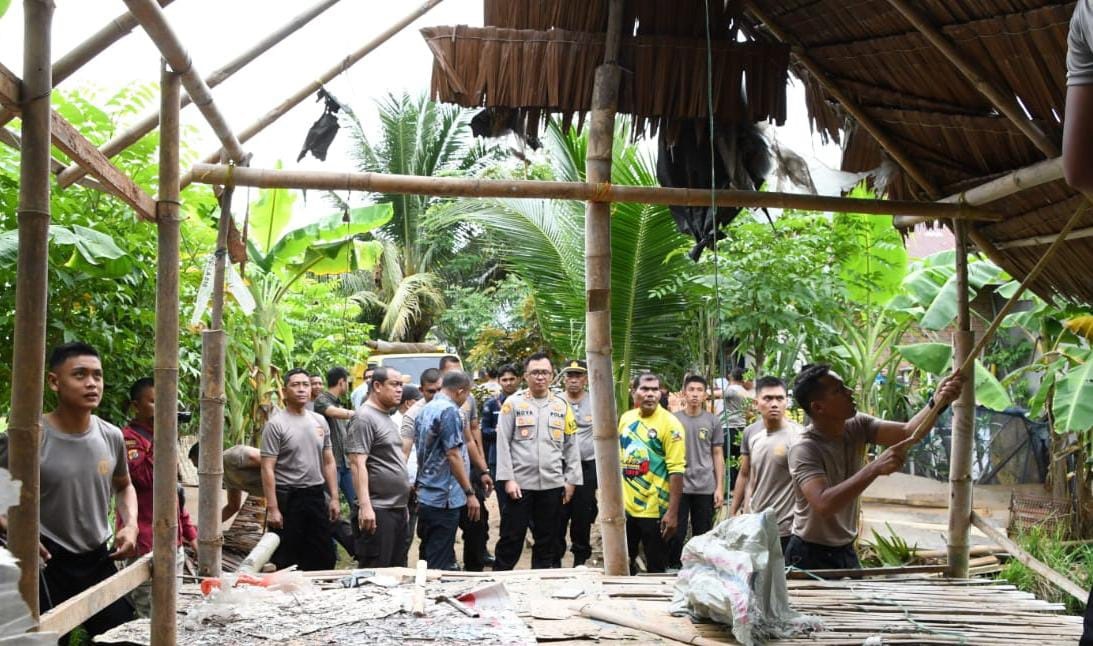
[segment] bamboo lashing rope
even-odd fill
[[[1090,207],[1090,198],[1086,198],[1070,217],[1055,240],[1022,281],[1018,288],[996,315],[987,329],[979,339],[957,372],[965,376],[973,366],[977,356],[981,353],[1027,288],[1038,276],[1047,263],[1060,247],[1077,223]],[[934,423],[945,406],[936,402],[930,408],[927,415],[919,424],[910,437],[894,445],[892,449],[905,455],[908,450],[920,441],[933,429]]]

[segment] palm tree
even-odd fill
[[[380,194],[376,201],[393,205],[393,218],[374,235],[383,245],[383,253],[375,271],[344,277],[343,285],[390,340],[422,341],[431,329],[435,318],[444,306],[443,281],[438,272],[466,239],[465,224],[453,223],[439,231],[424,219],[428,210],[441,202],[441,198],[395,194]],[[491,154],[491,149],[471,139],[468,112],[457,107],[433,103],[424,95],[413,98],[404,92],[401,96],[392,94],[378,102],[381,133],[377,142],[371,142],[354,114],[349,117],[349,133],[357,145],[354,154],[360,171],[425,176],[470,173]]]
[[[677,230],[667,206],[616,203],[612,205],[612,291],[611,295],[613,359],[619,399],[623,401],[630,376],[638,370],[675,371],[681,369],[680,338],[698,305],[686,288],[693,265],[685,258],[689,243]],[[502,262],[530,286],[542,332],[552,349],[568,356],[584,355],[585,301],[584,232],[585,204],[569,201],[486,199],[465,201],[445,211],[444,220],[472,223],[487,231],[504,251]],[[651,186],[657,184],[652,160],[628,140],[628,124],[619,123],[615,135],[612,181],[619,184]],[[579,181],[584,179],[587,136],[563,132],[552,122],[545,137],[558,180]]]

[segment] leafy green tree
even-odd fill
[[[441,229],[426,224],[425,216],[430,207],[445,201],[439,198],[398,194],[380,194],[377,199],[393,208],[393,217],[375,236],[383,245],[378,268],[375,273],[359,274],[346,280],[345,285],[354,292],[352,297],[371,315],[369,319],[388,339],[402,341],[423,341],[444,306],[445,282],[440,273],[445,264],[474,235],[459,223],[451,223]],[[378,103],[381,131],[378,140],[371,140],[354,114],[349,117],[349,131],[356,145],[354,152],[359,169],[366,172],[428,176],[469,174],[491,155],[489,148],[471,141],[468,113],[460,108],[434,103],[423,95],[414,98],[405,94],[389,95]]]
[[[690,290],[672,288],[677,277],[689,275],[691,264],[681,251],[689,245],[676,229],[667,208],[659,205],[612,204],[612,336],[615,376],[620,401],[624,401],[629,377],[642,368],[672,373],[682,367],[678,344],[692,308],[697,305]],[[585,335],[584,250],[584,203],[568,201],[487,199],[462,201],[439,216],[445,223],[466,222],[482,228],[503,251],[502,261],[507,269],[520,276],[532,292],[537,320],[549,348],[565,356],[583,356]],[[628,126],[620,122],[615,134],[612,182],[629,185],[656,186],[654,163],[628,140]],[[563,133],[552,123],[545,136],[556,178],[574,182],[584,177],[584,151],[588,138],[575,132]]]

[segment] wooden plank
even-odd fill
[[[874,576],[883,576],[905,574],[918,574],[939,573],[945,571],[946,565],[920,565],[918,566],[911,566],[845,569],[821,569],[805,571],[801,570],[790,570],[787,574],[787,578],[794,579],[810,579],[815,577],[826,578],[864,578]]]
[[[116,167],[89,141],[78,132],[71,124],[55,111],[50,110],[51,138],[53,143],[75,162],[87,169],[89,173],[98,179],[109,191],[134,208],[140,218],[151,221],[155,220],[156,209],[154,200],[126,175]],[[0,105],[18,111],[21,92],[21,81],[9,70],[0,64]]]
[[[59,634],[65,634],[85,621],[150,578],[152,554],[147,554],[109,578],[58,605],[41,617],[39,630],[43,632],[55,632]]]
[[[89,141],[78,132],[71,124],[55,111],[51,111],[52,138],[55,145],[109,189],[111,193],[134,208],[139,218],[148,221],[156,221],[156,208],[154,199],[114,165]]]
[[[1067,577],[1059,573],[1035,558],[973,511],[971,515],[971,522],[979,529],[990,538],[1006,549],[1010,555],[1062,590],[1068,593],[1084,604],[1087,600],[1089,592],[1078,585]]]

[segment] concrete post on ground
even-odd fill
[[[629,575],[625,527],[619,444],[613,375],[611,324],[611,202],[588,202],[586,209],[586,346],[593,420],[595,454],[600,501],[600,519],[605,573],[609,575]],[[610,184],[615,120],[621,74],[617,61],[623,17],[623,0],[611,0],[606,39],[604,63],[596,69],[589,126],[586,169],[588,183]]]
[[[947,576],[954,578],[967,578],[969,565],[969,536],[972,508],[972,480],[971,475],[974,440],[975,398],[974,368],[964,371],[965,382],[960,396],[953,404],[953,411],[950,462],[950,499],[949,516]],[[954,335],[955,346],[954,365],[958,370],[964,365],[975,344],[971,328],[967,258],[968,244],[968,223],[953,221],[956,234],[956,272],[958,308],[957,315],[957,330]]]

